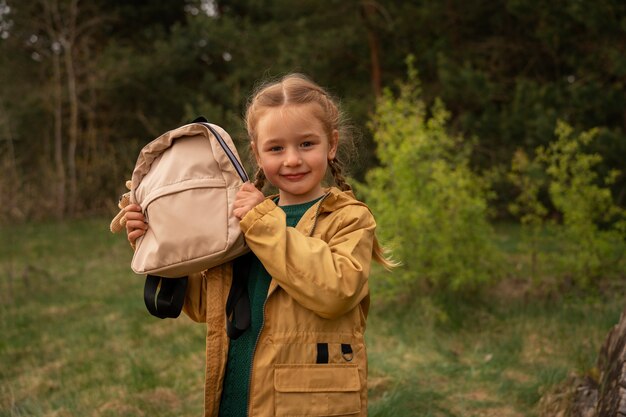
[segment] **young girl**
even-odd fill
[[[232,264],[222,265],[189,278],[184,311],[193,320],[207,323],[206,354],[205,416],[367,416],[367,362],[364,333],[369,304],[368,278],[372,257],[389,268],[393,264],[385,259],[375,237],[375,220],[366,205],[355,199],[343,177],[337,151],[342,129],[340,113],[333,99],[320,87],[301,75],[290,75],[264,86],[251,98],[246,115],[246,124],[258,169],[255,185],[244,183],[234,202],[234,215],[239,218],[247,243],[255,256],[249,274],[247,283],[251,309],[251,326],[237,339],[229,341],[225,329],[225,305],[232,279]],[[126,212],[128,237],[132,244],[147,228],[138,206],[129,206]],[[261,191],[266,180],[278,188],[278,195],[266,198]],[[338,187],[324,188],[322,183],[329,168]]]

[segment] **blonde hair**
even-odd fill
[[[290,74],[276,81],[272,81],[260,86],[249,101],[245,116],[246,127],[251,141],[250,146],[258,142],[257,127],[259,120],[268,109],[280,107],[291,104],[304,104],[315,103],[319,105],[313,107],[314,115],[322,124],[328,138],[332,137],[333,131],[338,131],[341,145],[351,144],[350,129],[339,107],[327,91],[302,74]],[[352,189],[343,174],[344,166],[337,155],[332,159],[328,160],[328,165],[336,185],[344,192]],[[400,264],[389,257],[386,249],[381,246],[375,236],[372,254],[374,260],[381,264],[385,269],[390,270]],[[266,179],[263,171],[259,166],[255,176],[254,184],[260,191],[264,187]]]

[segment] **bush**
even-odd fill
[[[546,179],[546,172],[537,160],[531,160],[523,150],[519,149],[514,154],[511,165],[511,170],[507,176],[509,181],[519,190],[519,194],[508,206],[509,212],[519,218],[522,228],[520,250],[529,255],[530,273],[532,283],[536,285],[540,282],[539,271],[539,259],[542,254],[542,241],[545,236],[545,225],[548,209],[541,201],[540,194],[545,187]]]
[[[563,122],[559,122],[555,131],[557,139],[546,148],[540,147],[537,151],[537,159],[544,165],[549,178],[548,192],[553,205],[562,215],[562,226],[553,228],[559,250],[548,257],[561,277],[570,277],[583,288],[588,287],[592,281],[603,277],[608,278],[623,275],[621,266],[626,247],[624,238],[626,234],[626,212],[615,204],[609,187],[620,174],[616,171],[612,171],[602,178],[595,170],[596,166],[602,162],[602,157],[597,154],[586,153],[585,149],[598,134],[598,129],[593,129],[576,135],[571,127]]]
[[[400,84],[397,97],[388,88],[379,101],[370,124],[376,144],[380,166],[369,171],[366,176],[366,183],[358,187],[376,216],[381,238],[389,245],[403,265],[399,271],[386,276],[377,291],[392,295],[430,288],[437,290],[460,290],[477,288],[492,277],[497,257],[492,230],[487,220],[487,202],[490,194],[486,182],[469,168],[470,144],[462,138],[450,136],[445,128],[450,115],[441,101],[435,101],[428,116],[425,104],[420,98],[420,87],[416,72],[409,64],[409,80]]]
[[[510,211],[521,219],[524,239],[523,249],[529,252],[531,260],[531,273],[536,283],[561,285],[570,282],[583,289],[590,288],[602,278],[614,279],[623,276],[623,264],[626,247],[624,239],[626,232],[626,212],[615,203],[609,187],[620,174],[616,170],[601,178],[596,169],[603,160],[599,155],[590,153],[586,150],[599,133],[596,128],[576,135],[570,126],[563,122],[558,122],[555,132],[556,138],[548,147],[538,147],[534,161],[520,150],[514,155],[509,179],[519,190],[518,198],[509,206]],[[543,191],[546,195],[557,215],[548,217],[548,210],[538,197]],[[539,263],[543,273],[537,274]]]

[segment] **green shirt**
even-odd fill
[[[228,356],[219,413],[219,417],[247,417],[249,382],[255,345],[263,324],[264,316],[264,306],[271,280],[271,277],[258,258],[253,257],[248,278],[248,292],[250,300],[251,314],[251,325],[239,338],[230,341]],[[286,206],[280,206],[286,214],[286,223],[288,227],[295,227],[306,211],[322,197],[306,203]]]

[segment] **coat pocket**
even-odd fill
[[[361,400],[360,396],[361,384],[357,364],[296,364],[292,365],[276,365],[274,373],[275,403],[275,416],[346,416],[358,414],[361,410]]]

